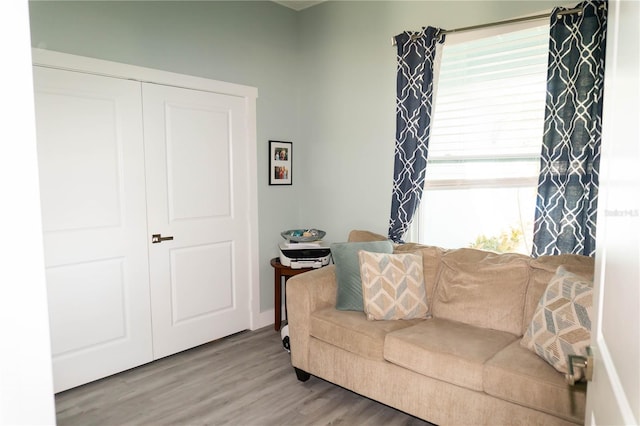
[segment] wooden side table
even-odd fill
[[[311,268],[293,269],[287,266],[281,265],[279,258],[272,258],[270,262],[275,271],[275,279],[274,283],[275,287],[275,296],[274,300],[275,308],[275,318],[274,329],[279,332],[281,325],[281,317],[282,295],[282,278],[284,278],[285,292],[285,304],[286,302],[286,282],[289,277],[297,275],[315,269]],[[286,304],[285,306],[285,319],[286,317]]]

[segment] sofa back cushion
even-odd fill
[[[383,241],[387,241],[388,239],[386,236],[369,231],[365,230],[351,230],[348,236],[348,242],[360,242]]]
[[[433,317],[452,320],[480,327],[503,331],[522,336],[522,326],[525,296],[529,279],[529,256],[512,253],[499,254],[475,249],[463,248],[449,251],[443,254],[433,300],[432,313]]]
[[[428,307],[429,311],[432,309],[433,301],[433,295],[438,274],[440,269],[441,259],[446,250],[435,246],[430,246],[413,243],[407,243],[403,244],[397,244],[394,249],[394,253],[413,253],[422,255],[423,267],[423,271],[425,286]]]
[[[541,256],[530,261],[530,280],[525,301],[522,329],[522,335],[526,332],[532,320],[535,311],[541,298],[559,266],[563,266],[568,271],[584,278],[593,280],[594,268],[594,258],[586,256],[571,254],[564,254],[560,255],[555,255]]]

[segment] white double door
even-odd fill
[[[55,391],[65,390],[248,328],[250,323],[249,294],[249,248],[246,115],[244,99],[240,97],[34,66],[37,132],[47,281],[51,328]],[[152,243],[153,234],[160,234],[162,242]]]

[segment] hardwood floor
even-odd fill
[[[57,425],[325,425],[330,424],[359,425],[430,425],[421,420],[312,376],[310,380],[304,383],[298,381],[291,366],[289,354],[283,349],[279,334],[269,326],[256,331],[237,334],[56,395]]]

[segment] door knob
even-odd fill
[[[161,234],[153,234],[152,237],[152,242],[153,244],[160,243],[163,241],[167,241],[172,240],[175,238],[172,236],[162,237]]]
[[[565,380],[570,386],[574,386],[576,382],[581,380],[583,378],[588,381],[592,380],[593,374],[593,358],[590,347],[587,347],[587,356],[575,355],[568,355],[568,372],[565,376]]]

